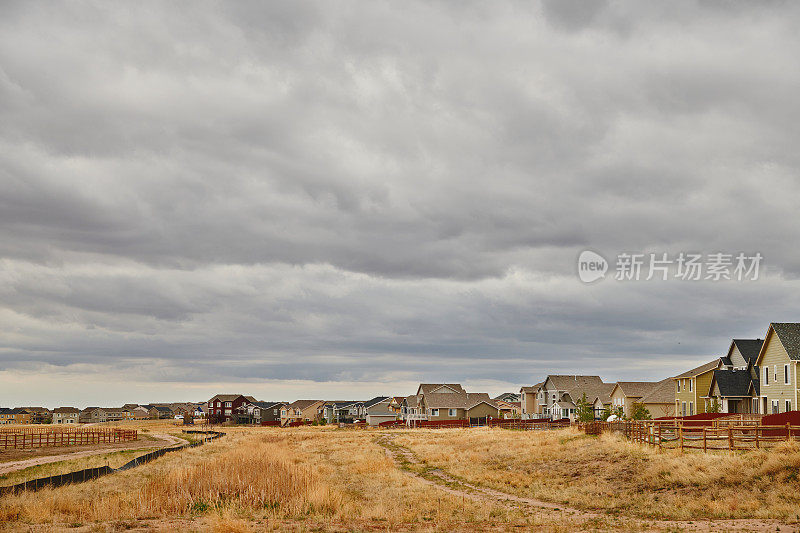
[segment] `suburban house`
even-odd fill
[[[53,410],[53,417],[52,424],[77,424],[79,419],[80,411],[79,409],[72,407],[60,407]]]
[[[610,395],[611,399],[612,409],[617,409],[622,408],[623,417],[631,417],[634,403],[641,403],[642,398],[649,394],[659,382],[629,381],[622,381],[615,384]]]
[[[538,391],[536,403],[541,411],[537,414],[531,414],[530,418],[549,418],[556,420],[563,418],[574,419],[578,402],[586,395],[587,401],[591,403],[599,396],[604,397],[608,394],[613,385],[604,383],[599,376],[575,375],[548,375]]]
[[[520,402],[510,402],[495,398],[493,401],[497,405],[500,412],[500,417],[506,419],[515,419],[520,417]]]
[[[542,399],[541,394],[541,388],[545,382],[541,382],[529,387],[522,387],[520,390],[521,416],[523,419],[539,417],[542,413],[540,400]]]
[[[212,422],[219,423],[230,421],[233,416],[234,410],[246,402],[256,402],[257,400],[251,396],[247,396],[239,394],[220,394],[213,397],[206,402],[209,410],[209,417]]]
[[[759,413],[760,408],[759,391],[759,370],[756,363],[764,339],[733,339],[726,356],[721,359],[721,367],[714,370],[706,400],[707,410],[715,401],[719,404],[720,412],[727,413]]]
[[[505,392],[494,398],[494,400],[501,400],[508,403],[520,402],[520,394],[515,393],[511,392]]]
[[[281,417],[280,413],[281,409],[285,405],[285,402],[248,402],[243,404],[234,410],[234,418],[236,423],[261,425],[262,423],[273,422],[280,423]]]
[[[297,400],[281,408],[281,421],[282,425],[298,421],[311,422],[319,420],[323,418],[323,408],[326,403],[322,400]]]
[[[16,424],[14,409],[8,408],[0,408],[0,425]]]
[[[394,396],[396,397],[392,397],[388,405],[388,410],[395,413],[399,415],[401,413],[403,401],[404,401],[405,397],[400,397]]]
[[[122,408],[113,408],[89,407],[80,412],[79,419],[81,423],[99,423],[117,421],[132,419],[132,415],[127,411]]]
[[[675,398],[675,412],[677,416],[689,416],[706,412],[706,402],[714,370],[721,367],[724,359],[718,358],[672,378],[674,382]]]
[[[29,423],[34,424],[43,424],[50,423],[52,420],[51,412],[47,408],[41,407],[18,407],[21,411],[30,414]]]
[[[324,403],[323,408],[323,417],[327,423],[352,423],[361,419],[365,416],[364,403],[356,400],[348,401],[329,401]]]
[[[374,426],[379,424],[382,422],[392,421],[397,419],[397,413],[390,408],[391,405],[395,398],[387,397],[376,397],[364,403],[365,413],[365,419],[368,425]]]
[[[800,365],[800,323],[771,323],[769,327],[755,363],[761,374],[758,394],[759,398],[759,412],[765,414],[782,413],[798,409],[798,365]]]
[[[496,403],[489,397],[488,393],[472,393],[432,392],[423,394],[420,403],[420,411],[425,414],[430,421],[457,420],[468,420],[473,424],[486,424],[489,418],[495,419],[500,418],[500,412]]]
[[[643,396],[638,400],[649,412],[652,418],[675,416],[675,395],[674,382],[672,378],[667,378],[658,382]]]
[[[130,408],[126,408],[132,419],[137,420],[147,419],[151,417],[148,409],[142,406],[137,406]]]
[[[404,398],[401,407],[400,418],[407,422],[414,420],[424,420],[426,419],[420,411],[419,402],[421,398],[420,396],[415,394]]]

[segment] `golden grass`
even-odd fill
[[[746,452],[688,453],[682,455],[676,451],[659,452],[655,449],[625,441],[621,436],[606,434],[599,437],[586,436],[574,429],[554,431],[512,431],[497,429],[480,430],[446,430],[404,433],[396,442],[411,449],[430,466],[438,467],[465,480],[509,493],[587,509],[650,518],[686,519],[707,518],[774,518],[800,521],[800,447],[796,442],[779,444],[772,449]]]
[[[393,431],[397,443],[412,450],[431,467],[436,467],[472,483],[514,494],[587,508],[611,511],[611,515],[590,519],[529,508],[518,508],[490,499],[475,501],[401,471],[376,441],[377,431],[309,427],[292,429],[268,428],[226,428],[227,436],[210,444],[170,454],[136,469],[76,485],[0,498],[0,529],[27,526],[58,529],[78,524],[91,530],[150,527],[172,530],[260,531],[265,529],[490,531],[522,528],[553,531],[572,531],[576,529],[666,529],[670,527],[614,518],[614,513],[648,517],[697,518],[705,516],[793,518],[800,505],[796,476],[800,462],[800,448],[787,444],[770,451],[734,455],[660,454],[609,435],[588,438],[572,430],[532,432],[498,430],[433,430]]]

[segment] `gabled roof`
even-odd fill
[[[420,384],[418,388],[417,394],[427,394],[434,393],[438,389],[445,387],[451,390],[456,393],[464,393],[466,392],[460,384],[454,383],[444,384],[446,383],[435,383],[433,384],[428,383],[424,384]]]
[[[497,404],[489,397],[488,393],[462,393],[458,394],[450,393],[432,393],[424,395],[424,401],[427,408],[456,408],[469,409],[481,403],[486,403],[496,408]]]
[[[58,407],[53,410],[53,413],[66,414],[71,414],[80,413],[80,410],[78,408],[70,407]]]
[[[733,339],[732,344],[736,346],[744,359],[751,365],[755,364],[762,345],[763,345],[764,339]]]
[[[641,397],[640,402],[644,404],[674,404],[675,400],[675,383],[671,377],[660,381],[655,384],[648,393]]]
[[[556,390],[561,390],[568,391],[577,387],[596,386],[601,386],[603,383],[602,379],[598,376],[580,375],[548,375],[545,384],[548,380]]]
[[[403,400],[409,408],[410,407],[418,407],[420,399],[421,399],[421,395],[410,395]]]
[[[626,397],[631,398],[641,398],[650,393],[659,382],[629,381],[624,382],[617,382],[614,389],[619,388]]]
[[[271,409],[284,405],[284,402],[265,402],[261,401],[263,402],[252,402],[252,405],[254,405],[262,409]]]
[[[288,405],[288,408],[293,409],[297,409],[304,410],[313,405],[317,403],[321,403],[323,400],[297,400]]]
[[[531,386],[525,387],[526,386],[521,387],[520,392],[531,393],[537,393],[544,383],[545,382],[540,382],[536,384]]]
[[[787,353],[790,359],[795,360],[800,360],[800,323],[771,323],[770,327],[773,329]]]
[[[363,402],[364,406],[367,408],[371,407],[375,405],[391,399],[390,397],[380,396],[371,399],[365,402]]]
[[[233,402],[240,397],[244,397],[247,401],[252,402],[258,401],[254,397],[250,396],[246,396],[241,394],[218,394],[211,398],[208,402],[219,400],[220,401],[229,401]]]
[[[743,370],[734,371],[734,370],[715,369],[708,393],[710,397],[716,383],[722,397],[750,397],[751,387],[757,386],[757,381],[752,378],[749,371]]]
[[[713,370],[719,367],[721,360],[718,358],[676,376],[670,379],[678,379],[691,378],[705,373]]]

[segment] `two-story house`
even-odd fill
[[[714,370],[706,401],[707,410],[716,401],[722,413],[745,413],[752,414],[759,413],[761,409],[759,394],[760,389],[759,372],[756,362],[758,355],[763,344],[763,339],[733,339],[725,356],[721,358],[721,367]]]
[[[676,416],[690,416],[707,412],[707,397],[714,371],[722,366],[722,359],[718,358],[673,377],[675,393],[675,410]]]
[[[543,384],[538,390],[537,399],[538,406],[541,410],[541,416],[555,420],[563,418],[575,418],[576,402],[580,401],[585,393],[587,397],[587,401],[591,403],[598,395],[608,394],[609,384],[605,384],[599,376],[583,375],[548,375]]]
[[[254,402],[258,401],[254,397],[237,394],[218,394],[206,402],[209,410],[209,420],[214,423],[218,423],[227,422],[231,420],[234,414],[234,410],[246,402]]]
[[[325,402],[322,400],[297,400],[290,404],[286,405],[281,408],[281,423],[284,425],[294,422],[312,422],[323,419]]]
[[[541,414],[540,400],[541,398],[541,388],[544,383],[543,381],[532,386],[525,386],[520,388],[520,400],[521,418],[525,419],[534,418],[538,418]]]
[[[73,407],[59,407],[54,409],[52,415],[52,424],[78,424],[80,410]]]
[[[755,364],[759,368],[760,376],[759,396],[760,410],[761,414],[772,414],[798,410],[798,365],[800,365],[800,323],[771,323],[766,334]]]

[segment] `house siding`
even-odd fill
[[[797,396],[796,382],[797,365],[790,358],[776,334],[770,331],[766,340],[759,360],[761,401],[760,410],[764,413],[768,414],[773,412],[772,401],[778,401],[778,412],[785,412],[785,402],[790,400],[792,410],[797,410],[796,400]],[[784,383],[784,367],[789,364],[789,384]],[[765,380],[764,371],[769,371],[769,385]],[[777,365],[777,379],[776,381],[774,369]]]

